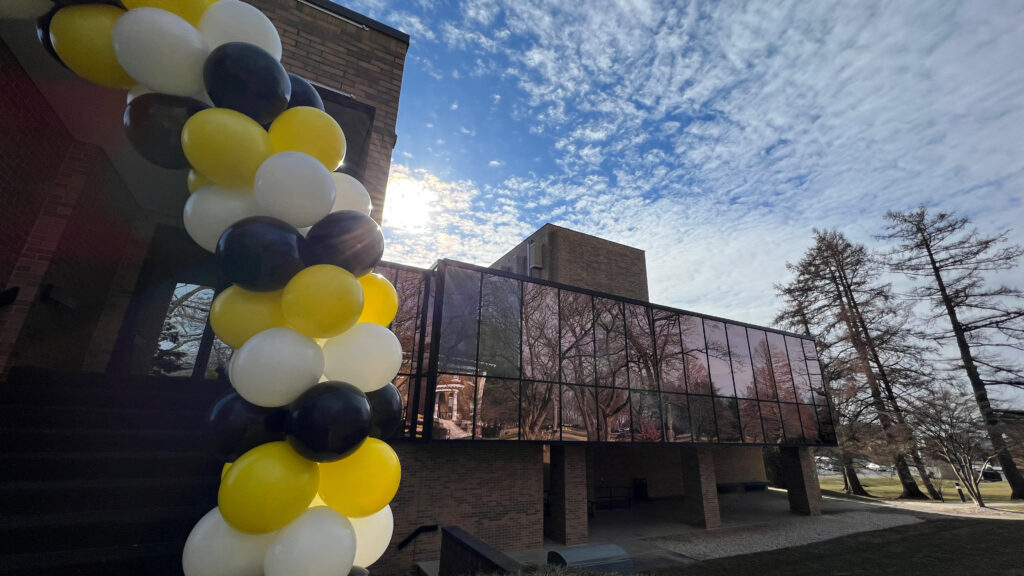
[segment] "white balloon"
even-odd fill
[[[371,199],[365,187],[355,178],[347,174],[337,172],[331,173],[336,189],[336,196],[331,212],[343,210],[353,210],[369,215],[372,209]]]
[[[360,322],[344,333],[327,341],[323,348],[325,361],[324,373],[329,379],[350,383],[366,393],[383,387],[395,377],[401,366],[402,358],[401,344],[397,337],[388,329],[377,324]]]
[[[334,202],[335,194],[335,186],[330,173],[319,160],[303,152],[287,151],[272,155],[261,164],[256,174],[254,188],[254,196],[262,214],[281,219],[298,228],[312,226],[329,213]]]
[[[393,515],[390,506],[385,506],[383,509],[369,516],[358,518],[349,518],[356,535],[356,548],[354,564],[364,568],[368,567],[378,560],[385,552],[392,538],[394,525]]]
[[[214,508],[197,523],[190,533],[185,544],[182,557],[182,563],[185,576],[262,576],[266,552],[277,536],[277,532],[262,534],[248,534],[237,531],[225,522],[218,508]]]
[[[139,82],[157,92],[183,96],[191,96],[205,89],[203,81],[203,67],[209,51],[197,29],[180,16],[158,8],[143,7],[130,10],[118,18],[113,31],[113,45],[117,59],[126,72]]]
[[[233,355],[229,377],[232,384],[240,396],[251,403],[266,407],[276,407],[289,404],[305,391],[318,382],[323,371],[324,355],[316,341],[290,328],[278,327],[260,332],[253,336]]]
[[[259,9],[238,0],[220,0],[206,9],[198,25],[199,31],[211,50],[227,42],[246,42],[261,47],[277,60],[282,58],[282,47],[278,32],[272,23]]]
[[[37,18],[45,14],[54,6],[52,0],[2,0],[0,3],[0,19],[28,19]]]
[[[329,507],[321,506],[309,509],[280,531],[267,551],[264,562],[264,572],[266,576],[347,576],[353,565],[356,543],[356,538],[350,521],[344,516]]]
[[[242,219],[259,214],[253,194],[246,190],[226,188],[215,185],[209,185],[196,190],[186,201],[183,214],[184,226],[190,237],[206,251],[215,252],[220,237],[229,226]]]

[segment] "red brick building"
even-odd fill
[[[548,224],[488,270],[445,260],[428,271],[393,265],[380,267],[399,289],[403,305],[393,326],[407,355],[396,383],[406,396],[406,426],[392,442],[402,460],[404,480],[394,501],[395,537],[374,573],[405,573],[416,561],[436,559],[441,545],[437,531],[407,540],[421,526],[458,525],[501,550],[540,548],[546,536],[569,545],[587,542],[589,509],[641,488],[650,498],[684,496],[688,511],[679,521],[713,528],[718,525],[717,489],[764,481],[763,446],[782,445],[793,509],[816,514],[817,485],[808,445],[835,443],[812,343],[798,336],[649,304],[643,252]],[[1,562],[15,573],[178,574],[181,545],[194,522],[214,505],[220,464],[205,451],[203,424],[208,408],[229,386],[221,376],[230,351],[216,341],[204,318],[214,293],[224,285],[211,257],[191,243],[181,226],[186,173],[150,166],[130,148],[121,126],[125,93],[86,84],[49,57],[36,40],[32,22],[0,22],[0,210],[0,408],[5,476],[0,480]],[[272,19],[282,38],[285,68],[313,81],[350,142],[344,169],[365,183],[381,220],[409,36],[325,0],[252,0]],[[167,342],[167,319],[184,305],[193,314],[175,336],[190,341],[177,351]]]

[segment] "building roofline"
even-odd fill
[[[561,230],[597,239],[605,242],[640,252],[646,254],[645,250],[601,237],[561,226],[548,222],[539,228],[533,233],[530,236],[537,233],[546,228]]]
[[[329,0],[299,0],[297,1],[330,13],[353,23],[385,34],[407,45],[410,43],[410,36],[406,33],[386,25]]]

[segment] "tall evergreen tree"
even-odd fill
[[[889,212],[887,234],[882,238],[899,243],[887,254],[891,268],[919,281],[913,292],[914,296],[931,304],[935,314],[931,320],[948,319],[948,327],[931,331],[928,336],[940,343],[956,343],[959,359],[955,367],[966,374],[1000,464],[1012,490],[1012,499],[1024,499],[1024,479],[1007,446],[1004,427],[990,401],[988,391],[989,386],[1011,386],[1024,389],[1024,364],[1019,360],[1024,349],[1024,294],[1019,289],[1003,286],[991,287],[984,277],[989,273],[1014,268],[1024,251],[1023,247],[1008,244],[1006,232],[989,236],[983,235],[965,218],[942,212],[930,216],[924,206],[909,212]]]
[[[916,455],[912,434],[906,423],[896,398],[894,385],[886,362],[884,348],[897,343],[899,331],[893,319],[894,304],[890,286],[879,281],[881,271],[864,246],[851,244],[840,232],[815,230],[815,243],[797,264],[787,266],[797,275],[789,285],[776,287],[788,305],[775,321],[797,329],[802,324],[814,327],[820,336],[838,339],[848,344],[851,364],[863,377],[870,394],[870,401],[892,451],[894,466],[903,488],[902,498],[926,498],[914,479],[906,457],[908,453]],[[923,461],[919,467],[923,472]]]

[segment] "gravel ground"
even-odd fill
[[[710,531],[700,534],[686,533],[647,539],[650,543],[695,560],[705,560],[801,545],[827,540],[859,532],[877,530],[923,522],[918,518],[908,513],[880,511],[854,511],[816,517],[796,516],[755,525],[746,525],[741,528]]]

